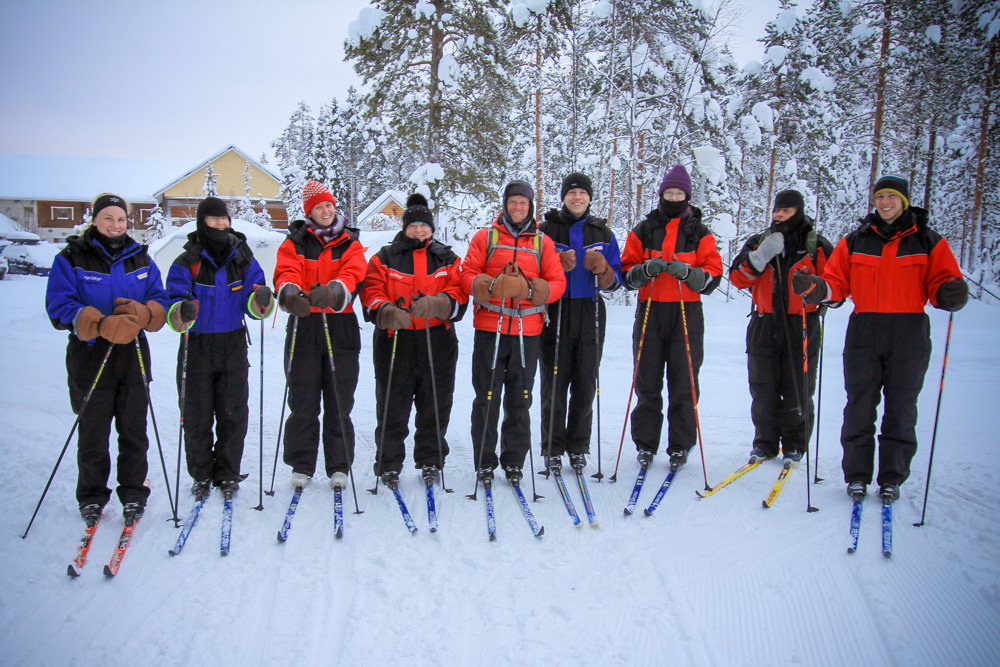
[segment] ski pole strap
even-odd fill
[[[475,302],[478,306],[497,313],[511,317],[522,317],[546,312],[545,305],[522,309],[511,308],[504,306],[498,306],[489,302],[484,302],[474,298]]]

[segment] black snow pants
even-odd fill
[[[551,427],[551,454],[558,457],[565,453],[589,453],[593,416],[593,407],[605,334],[606,312],[603,300],[562,298],[554,309],[550,306],[549,321],[541,336],[541,453],[546,456],[549,451],[549,435]],[[556,356],[557,325],[561,321],[559,348]],[[553,381],[555,377],[554,419],[550,420],[553,408]],[[595,326],[595,317],[599,308],[599,334]]]
[[[386,471],[401,472],[405,459],[404,441],[407,436],[411,407],[416,407],[413,458],[417,468],[427,465],[442,467],[449,451],[446,436],[453,401],[458,350],[458,340],[453,327],[444,324],[430,328],[433,363],[433,369],[428,354],[426,330],[401,330],[390,336],[387,331],[376,328],[373,333],[373,356],[375,373],[377,424],[374,441],[379,444],[373,471],[377,476]],[[441,452],[438,446],[438,424],[440,424]],[[387,386],[389,409],[385,414]],[[435,391],[436,390],[437,417],[435,417]],[[393,362],[394,338],[396,348]]]
[[[117,479],[117,494],[121,503],[137,502],[144,505],[150,490],[144,484],[148,470],[147,460],[148,440],[146,432],[146,414],[148,405],[135,342],[114,347],[80,419],[78,430],[78,478],[76,496],[79,505],[98,504],[103,507],[110,499],[111,491],[108,485],[111,468],[109,442],[112,418],[118,434]],[[99,370],[109,343],[101,338],[91,346],[71,335],[69,341],[66,360],[70,398],[73,411],[78,414]],[[148,380],[152,380],[149,350],[145,335],[138,338]]]
[[[295,471],[310,476],[315,473],[321,432],[320,411],[322,406],[322,438],[326,472],[329,477],[336,472],[347,473],[354,457],[355,437],[354,427],[350,418],[359,374],[360,334],[356,315],[352,312],[336,314],[326,314],[336,375],[332,372],[321,312],[299,319],[290,316],[286,327],[285,368],[290,370],[287,377],[289,392],[289,415],[285,425],[283,461]]]
[[[184,383],[184,440],[188,473],[196,481],[211,480],[217,483],[228,481],[240,482],[240,471],[249,415],[249,398],[247,346],[246,330],[242,329],[224,333],[190,334],[187,345],[186,379]],[[178,398],[181,394],[184,348],[183,337],[178,353],[177,378]]]
[[[523,336],[525,366],[521,365],[519,335],[500,334],[495,372],[493,368],[493,356],[497,338],[495,332],[475,330],[472,365],[472,378],[475,394],[471,418],[471,433],[474,449],[474,464],[477,469],[514,466],[521,468],[530,449],[531,432],[530,419],[531,396],[539,352],[540,336]],[[501,392],[503,397],[504,417],[501,429],[501,443],[499,460],[496,453]]]
[[[687,451],[696,444],[697,436],[694,397],[692,390],[680,302],[654,302],[651,307],[640,355],[639,349],[646,304],[642,301],[637,308],[633,332],[633,360],[638,354],[639,362],[635,385],[637,404],[631,414],[631,436],[637,448],[658,452],[664,415],[662,393],[665,367],[668,397],[667,419],[668,423],[667,452]],[[688,337],[690,342],[691,363],[696,393],[698,390],[698,377],[703,358],[704,322],[703,308],[700,302],[684,302]]]
[[[814,423],[814,409],[813,396],[816,383],[820,333],[819,315],[815,312],[806,315],[806,332],[808,351],[808,378],[803,368],[803,331],[801,314],[785,316],[758,312],[753,313],[747,330],[746,345],[752,418],[755,428],[753,446],[762,450],[772,457],[778,456],[780,444],[786,452],[791,450],[806,451]]]
[[[842,465],[846,482],[859,481],[870,484],[874,473],[875,427],[878,406],[884,393],[885,403],[879,438],[879,463],[877,480],[878,484],[902,484],[909,476],[911,461],[917,450],[916,432],[917,402],[928,366],[931,350],[929,317],[924,313],[852,313],[848,325],[843,356],[847,404],[845,408],[841,437],[844,454]]]

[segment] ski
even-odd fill
[[[429,529],[432,533],[437,531],[437,517],[433,482],[426,483],[426,497]]]
[[[567,511],[573,522],[574,526],[581,526],[581,520],[572,502],[560,471],[552,469],[551,473],[556,483]]]
[[[224,493],[224,503],[222,529],[221,538],[220,553],[223,557],[229,555],[233,512],[233,506],[232,493]]]
[[[86,527],[84,534],[77,548],[77,555],[71,564],[68,565],[67,574],[72,577],[78,577],[81,573],[87,558],[92,541],[100,522],[100,518],[93,524],[95,525]]]
[[[126,524],[123,529],[117,545],[110,561],[104,568],[104,575],[107,577],[113,577],[117,574],[134,531],[139,521],[137,518],[132,524]]]
[[[731,483],[735,480],[761,464],[765,459],[761,459],[755,462],[753,461],[748,462],[732,473],[710,489],[706,491],[700,490],[696,490],[696,494],[701,498],[709,497]]]
[[[598,522],[593,504],[581,469],[577,471],[575,468],[575,473],[589,524],[594,528],[598,528]]]
[[[291,527],[292,520],[295,514],[303,489],[303,487],[296,487],[293,495],[283,524],[277,535],[278,541],[283,543],[287,540],[288,534]]]
[[[334,523],[335,537],[339,539],[343,537],[344,533],[343,508],[342,490],[339,486],[334,488],[334,508],[335,512]]]
[[[405,525],[411,534],[415,534],[418,529],[408,509],[402,496],[397,487],[395,488],[390,487],[394,495],[402,515]]]
[[[490,542],[496,541],[496,527],[494,511],[493,498],[491,484],[489,480],[483,480],[486,505],[487,519],[487,524]]]
[[[851,554],[856,552],[859,538],[861,518],[863,505],[862,502],[856,501],[853,504],[850,528],[851,542],[851,546],[848,546],[847,553]]]
[[[788,474],[795,466],[792,461],[789,461],[784,464],[776,482],[767,498],[762,503],[763,508],[770,508],[774,503],[784,484]]]
[[[648,468],[644,466],[640,468],[632,493],[624,510],[624,515],[628,516],[633,514],[643,485],[647,469]]]
[[[884,557],[889,558],[892,553],[892,503],[883,504],[882,513],[882,552]]]
[[[197,520],[201,510],[207,500],[208,494],[201,499],[196,501],[182,527],[181,531],[173,548],[167,551],[172,556],[179,555],[185,544]]]
[[[540,526],[532,513],[525,497],[518,483],[513,483],[512,486],[516,497],[524,515],[531,529],[534,536],[540,538],[544,533],[544,527]]]
[[[680,468],[673,469],[672,467],[648,508],[644,510],[645,516],[651,516],[662,500],[665,494],[671,485],[676,473]]]

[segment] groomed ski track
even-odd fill
[[[931,310],[934,350],[920,403],[919,451],[895,509],[893,558],[882,558],[878,500],[867,498],[857,553],[846,555],[851,504],[842,484],[838,435],[844,396],[840,363],[847,312],[827,315],[819,484],[811,488],[815,514],[806,514],[804,460],[771,509],[760,508],[781,466],[773,460],[706,500],[693,495],[705,485],[696,452],[653,516],[620,516],[639,466],[627,439],[617,484],[587,479],[602,530],[574,529],[550,481],[534,480],[544,499],[533,504],[527,464],[522,488],[546,534],[534,539],[501,473],[494,484],[498,542],[485,539],[483,502],[464,499],[474,486],[469,429],[471,318],[458,324],[461,350],[446,479],[454,494],[437,493],[439,532],[429,533],[425,512],[413,510],[419,533],[409,537],[389,491],[370,496],[374,408],[369,325],[363,325],[361,371],[355,410],[357,491],[363,515],[356,516],[349,488],[344,495],[345,537],[334,539],[332,491],[321,471],[305,491],[286,544],[274,541],[290,496],[287,468],[279,462],[275,493],[259,513],[254,419],[242,468],[251,475],[235,499],[231,554],[218,556],[222,495],[209,499],[180,557],[166,554],[178,534],[159,483],[116,578],[101,576],[121,529],[120,504],[111,500],[81,576],[73,581],[64,574],[83,527],[74,503],[75,466],[69,451],[28,539],[19,537],[72,420],[65,394],[64,333],[52,330],[40,312],[45,280],[12,275],[0,283],[0,297],[10,312],[0,323],[6,362],[0,366],[5,428],[0,435],[0,497],[9,511],[0,516],[0,654],[4,665],[134,665],[129,645],[153,663],[208,665],[224,654],[233,665],[391,663],[520,665],[530,656],[558,655],[560,661],[612,665],[751,665],[784,664],[990,665],[1000,653],[1000,535],[995,529],[1000,503],[1000,465],[994,452],[1000,419],[993,403],[1000,388],[1000,352],[995,345],[1000,309],[974,303],[956,316],[926,526],[918,528],[947,315]],[[744,350],[746,299],[708,299],[701,410],[710,485],[745,461],[751,436]],[[631,374],[629,341],[633,308],[613,305],[601,377],[604,473],[610,475]],[[176,454],[176,335],[151,335],[154,402],[168,465]],[[265,470],[270,473],[281,389],[265,392]],[[281,377],[281,325],[265,333],[267,385]],[[399,487],[410,505],[422,508],[423,481],[408,459]],[[656,457],[637,507],[646,507],[667,471],[666,457]],[[251,354],[251,415],[256,411],[256,355]],[[150,477],[161,475],[151,428]],[[188,481],[182,470],[181,509],[189,508]],[[532,442],[539,442],[536,384]],[[585,474],[597,471],[592,455]]]

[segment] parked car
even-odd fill
[[[5,256],[0,255],[0,280],[2,280],[6,275],[9,269],[9,265],[8,261]]]
[[[8,245],[4,246],[0,255],[5,258],[8,265],[8,271],[13,274],[24,274],[45,276],[49,274],[55,257],[65,245],[42,242],[39,235],[28,232],[9,232],[7,236]]]

